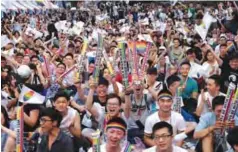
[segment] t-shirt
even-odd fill
[[[183,90],[182,95],[183,99],[187,99],[190,98],[193,92],[198,92],[198,87],[197,82],[193,79],[189,77],[188,78],[185,89]],[[182,83],[183,85],[183,82]]]
[[[186,124],[184,119],[182,115],[176,112],[172,111],[171,110],[171,115],[170,119],[165,122],[167,122],[173,126],[173,132],[175,136],[178,132],[179,131],[184,131],[186,128]],[[144,133],[150,135],[152,134],[152,129],[154,125],[158,122],[162,122],[161,121],[159,117],[158,112],[155,113],[151,115],[146,119]]]
[[[100,152],[107,152],[106,149],[106,144],[102,144],[100,147]],[[126,145],[125,145],[121,147],[123,148],[122,149],[121,152],[125,152],[124,151],[126,147]],[[92,148],[91,148],[87,151],[89,152],[93,152]],[[129,151],[128,150],[128,152],[129,152]]]
[[[204,94],[205,98],[205,104],[204,104],[202,113],[200,114],[202,115],[208,112],[210,112],[209,110],[208,103],[207,105],[206,101],[208,101],[212,107],[212,101],[214,97],[209,94],[209,92],[205,92]],[[198,98],[198,102],[197,106],[198,108],[201,102],[202,98],[201,93]],[[220,92],[219,95],[220,96],[225,96],[225,94]]]
[[[172,152],[186,152],[188,151],[184,149],[174,145],[172,146],[173,148]],[[143,150],[143,152],[156,152],[156,146],[153,146],[153,147]]]

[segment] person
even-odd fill
[[[164,121],[160,121],[162,122],[158,122],[153,126],[152,130],[154,131],[152,133],[153,141],[155,144],[156,145],[152,147],[142,151],[145,152],[188,152],[184,149],[174,145],[173,142],[173,127],[168,123]]]
[[[165,121],[169,123],[173,126],[173,131],[174,135],[175,135],[186,130],[186,124],[184,119],[181,114],[178,113],[171,110],[173,102],[172,100],[172,96],[171,92],[166,89],[164,89],[159,92],[157,100],[157,104],[159,105],[159,109],[158,112],[156,112],[148,117],[147,118],[145,123],[144,136],[144,142],[149,146],[153,146],[156,144],[153,142],[152,135],[152,128],[156,122]]]
[[[180,70],[181,78],[180,84],[181,83],[183,89],[182,93],[182,97],[183,99],[187,99],[192,98],[197,99],[198,93],[198,87],[197,83],[194,79],[189,77],[188,75],[191,67],[191,64],[188,62],[183,62],[182,64],[181,62],[180,68],[181,66]]]
[[[52,108],[47,108],[42,111],[41,119],[40,117],[40,122],[41,130],[43,133],[38,140],[37,151],[38,152],[57,152],[62,151],[73,152],[73,143],[72,139],[59,128],[60,125],[63,117],[62,116],[59,111],[56,110]]]
[[[235,118],[235,122],[233,121],[227,122],[225,123],[219,120],[223,106],[225,98],[224,96],[216,96],[212,101],[212,112],[209,112],[201,116],[198,124],[195,129],[194,136],[192,136],[196,139],[200,139],[201,141],[202,146],[201,147],[202,150],[207,152],[211,152],[215,149],[214,146],[218,146],[217,147],[220,145],[214,145],[219,138],[212,138],[214,137],[213,135],[215,131],[225,127],[231,128],[238,124],[238,120],[236,116]],[[223,151],[225,150],[223,149],[217,149]]]
[[[227,139],[227,140],[231,147],[231,149],[226,152],[238,152],[238,137],[237,139],[238,135],[238,126],[237,126],[233,128],[228,132]]]
[[[198,98],[198,102],[196,110],[196,115],[199,116],[200,116],[212,110],[212,101],[214,98],[215,97],[219,95],[220,96],[225,96],[225,94],[221,92],[220,93],[221,79],[219,75],[213,75],[209,77],[207,81],[207,90],[205,93],[202,89],[202,91]]]
[[[126,145],[121,145],[122,142],[126,136],[126,132],[127,128],[126,122],[121,118],[116,117],[118,118],[113,118],[107,122],[106,127],[106,136],[108,140],[107,141],[105,144],[100,145],[100,151],[103,152],[110,152],[112,151],[117,152],[121,152],[125,151]],[[93,152],[93,148],[90,148],[88,152]]]

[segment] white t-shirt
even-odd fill
[[[186,128],[186,124],[184,119],[181,114],[177,113],[178,112],[171,111],[171,116],[169,120],[167,121],[165,122],[167,122],[173,126],[173,132],[175,136],[178,132],[179,131],[184,131]],[[152,134],[152,129],[153,127],[156,123],[161,121],[159,117],[158,112],[155,112],[146,119],[144,132],[147,134]]]
[[[171,152],[186,152],[188,151],[184,149],[177,146],[173,145],[173,151]],[[153,147],[143,150],[143,152],[156,152],[156,146],[153,146]]]
[[[107,152],[106,149],[106,144],[102,144],[100,147],[100,152]],[[125,146],[123,146],[121,152],[124,152],[125,148]],[[89,152],[93,152],[91,147],[88,151]]]
[[[212,107],[212,101],[214,97],[212,96],[207,92],[204,93],[205,98],[205,102],[208,101]],[[203,107],[203,110],[201,114],[202,115],[208,112],[210,112],[209,109],[208,105],[206,102]],[[201,102],[202,98],[201,93],[198,98],[198,102],[197,106],[198,108]],[[225,94],[220,92],[219,95],[220,97],[220,95],[225,96]]]
[[[206,71],[205,75],[204,73],[205,78],[207,78],[212,75],[217,73],[216,72],[218,69],[219,71],[219,66],[217,62],[216,62],[212,65],[207,62],[204,62],[202,66],[205,72]],[[212,72],[212,67],[216,68],[215,69],[214,72],[210,74],[211,70]]]
[[[108,87],[108,94],[113,93],[114,93],[113,83],[112,85],[111,83]],[[117,82],[116,83],[118,87],[120,93],[121,92],[123,91],[123,85],[121,83]]]

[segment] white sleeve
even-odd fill
[[[144,133],[148,134],[152,134],[152,130],[153,124],[152,126],[151,122],[149,118],[150,118],[149,116],[146,120],[145,124]]]
[[[186,123],[183,117],[181,116],[183,115],[179,115],[177,119],[177,124],[176,122],[178,131],[184,131],[186,128]]]
[[[200,95],[199,93],[197,106],[198,108],[201,102],[201,94]]]

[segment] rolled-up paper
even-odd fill
[[[77,67],[75,65],[73,66],[61,75],[60,74],[59,79],[62,78],[64,78],[66,76]]]
[[[16,141],[16,152],[23,152],[23,133],[24,129],[23,126],[24,128],[23,113],[23,107],[18,107],[17,110],[17,125],[16,132],[17,136]]]

